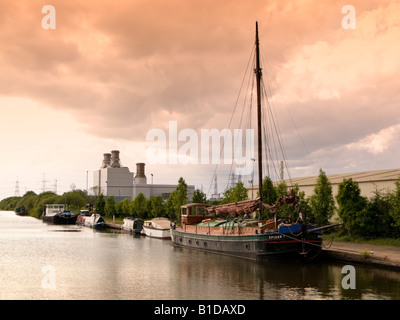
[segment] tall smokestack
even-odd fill
[[[137,163],[136,166],[137,170],[136,168],[135,182],[139,184],[147,184],[147,179],[145,173],[145,163]]]
[[[104,158],[103,159],[102,168],[105,168],[110,166],[111,164],[111,154],[109,153],[104,153],[103,156]]]
[[[121,166],[120,162],[119,155],[120,152],[117,150],[112,150],[111,153],[111,167],[114,168],[120,168]]]

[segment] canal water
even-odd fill
[[[114,231],[99,232],[89,228],[78,226],[62,226],[48,225],[35,218],[17,216],[12,212],[0,211],[0,299],[88,299],[183,300],[202,300],[215,299],[222,300],[343,299],[400,299],[400,272],[355,265],[355,289],[343,289],[341,280],[347,275],[341,271],[345,263],[321,261],[304,262],[300,261],[264,261],[258,262],[183,248],[174,247],[170,240],[161,240]]]

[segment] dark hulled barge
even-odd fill
[[[322,247],[322,231],[337,225],[321,227],[307,224],[299,220],[295,223],[285,224],[276,219],[263,220],[242,218],[247,214],[252,213],[260,204],[260,199],[217,206],[209,206],[202,204],[189,204],[181,207],[181,226],[173,226],[171,232],[172,241],[175,245],[252,259],[258,259],[269,256],[278,255],[298,255],[308,257],[312,257],[319,253]],[[284,203],[297,203],[298,197],[292,192],[290,196],[285,197],[274,206],[263,205],[274,212]]]
[[[65,210],[65,206],[61,204],[46,204],[44,213],[42,217],[43,222],[53,224],[60,225],[75,224],[77,220],[77,215],[74,213],[70,211]]]

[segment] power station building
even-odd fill
[[[148,199],[155,196],[162,196],[164,200],[168,199],[169,195],[176,189],[177,185],[153,184],[154,183],[148,184],[146,175],[145,174],[145,163],[136,163],[136,175],[130,171],[128,167],[122,167],[118,150],[114,150],[109,153],[104,153],[101,169],[94,171],[93,178],[93,189],[96,195],[103,194],[105,197],[113,195],[117,203],[125,198],[135,199],[137,195],[141,193]],[[191,201],[195,188],[193,185],[188,185],[188,200]]]
[[[390,192],[396,189],[395,183],[400,177],[400,169],[388,169],[384,170],[368,171],[362,172],[326,175],[331,183],[333,196],[337,196],[339,184],[343,182],[343,179],[348,179],[352,178],[353,181],[357,182],[360,188],[361,195],[366,197],[371,198],[376,190],[386,192]],[[313,195],[316,184],[317,184],[318,176],[313,176],[309,177],[303,177],[284,180],[285,183],[289,189],[298,185],[299,189],[305,192],[305,196],[308,197]],[[258,197],[258,184],[252,187],[248,187],[248,195],[249,199]],[[273,184],[277,185],[281,182],[278,181]]]

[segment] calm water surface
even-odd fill
[[[43,224],[41,220],[30,217],[20,217],[11,212],[0,211],[0,299],[186,299],[195,300],[214,299],[233,300],[250,299],[254,300],[267,299],[400,299],[400,273],[356,265],[356,289],[342,290],[341,282],[344,275],[340,272],[345,263],[339,263],[315,261],[311,263],[280,261],[266,261],[258,262],[182,248],[176,248],[167,240],[160,240],[118,232],[97,232],[89,228],[77,226],[58,226]]]

